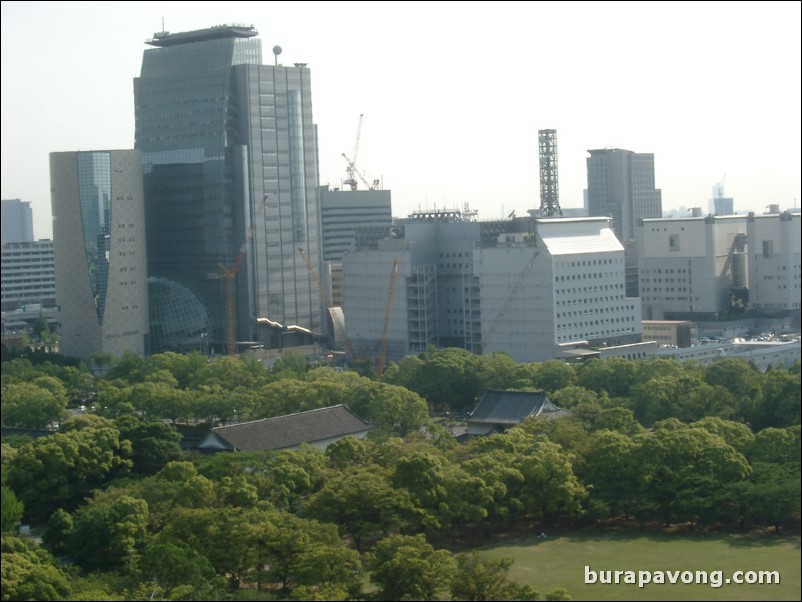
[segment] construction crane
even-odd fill
[[[384,323],[382,335],[380,341],[380,349],[376,364],[376,375],[382,375],[385,365],[389,340],[389,329],[391,318],[392,307],[394,298],[394,290],[397,277],[399,260],[395,257],[392,269],[387,303],[384,318]]]
[[[356,191],[358,186],[354,176],[359,174],[355,164],[358,156],[362,125],[364,115],[360,113],[357,132],[353,154],[352,152],[353,159],[351,159],[344,153],[341,155],[346,159],[347,165],[346,171],[348,176],[344,183],[350,187],[352,191]],[[360,179],[364,180],[360,174]]]
[[[524,267],[506,299],[484,336],[478,347],[480,355],[500,324],[523,285],[526,278],[534,265],[536,258],[540,255],[540,250],[536,249],[532,256]]]
[[[296,247],[303,260],[311,279],[314,283],[323,299],[327,309],[332,306],[332,302],[320,277],[308,258],[305,253],[303,247]],[[344,332],[343,337],[347,352],[352,358],[356,357],[350,340]]]
[[[225,280],[226,327],[226,347],[228,355],[236,355],[235,330],[234,284],[238,270],[248,250],[249,244],[252,238],[254,230],[253,223],[244,241],[240,247],[237,257],[231,267],[227,268],[224,264],[220,264],[222,272],[212,272],[207,274],[207,279]]]

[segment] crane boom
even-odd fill
[[[236,275],[244,258],[247,254],[250,242],[252,238],[254,230],[254,223],[251,227],[247,234],[245,239],[240,247],[238,254],[232,266],[228,269],[225,265],[221,264],[221,272],[217,273],[213,272],[207,274],[207,279],[220,279],[225,281],[226,325],[226,349],[228,355],[235,355],[236,351],[235,334],[234,283]]]
[[[297,247],[297,249],[302,258],[304,263],[311,278],[317,288],[325,303],[327,309],[332,306],[332,302],[318,273],[314,268],[305,253],[303,247]],[[344,332],[343,335],[344,341],[347,351],[353,359],[355,356],[354,350],[350,340]]]
[[[392,307],[394,298],[394,289],[397,278],[399,261],[396,257],[393,264],[389,289],[388,297],[384,319],[384,324],[381,338],[379,355],[376,362],[376,372],[379,376],[383,373],[386,359],[389,340],[389,329],[391,318]]]
[[[481,355],[485,347],[492,337],[500,324],[523,285],[527,276],[534,265],[536,258],[540,255],[540,250],[536,249],[532,256],[524,267],[510,292],[479,345],[479,351]]]

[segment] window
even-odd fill
[[[679,234],[669,234],[669,251],[679,251]]]
[[[762,240],[763,254],[763,258],[773,258],[773,240]]]

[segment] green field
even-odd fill
[[[800,600],[801,592],[800,569],[800,536],[791,536],[659,534],[655,535],[631,534],[618,532],[611,534],[555,533],[543,540],[532,536],[476,549],[479,555],[486,558],[510,557],[514,560],[509,577],[520,584],[528,584],[544,594],[561,587],[569,591],[573,600]],[[723,582],[736,571],[779,571],[780,585],[723,584],[717,588],[702,584],[669,584],[667,576],[665,585],[650,584],[640,588],[636,585],[585,584],[585,565],[595,572],[613,570],[635,571],[636,579],[638,571],[720,571]]]

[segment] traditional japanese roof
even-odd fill
[[[568,415],[568,411],[556,406],[551,402],[543,391],[531,392],[510,391],[487,389],[474,410],[469,416],[467,422],[472,423],[481,423],[512,426],[518,424],[528,417],[541,416],[552,418]]]
[[[364,421],[353,413],[343,404],[334,406],[272,418],[213,428],[211,434],[197,447],[208,449],[227,449],[233,451],[259,451],[276,450],[296,447],[304,443],[310,444],[363,433],[376,427]]]

